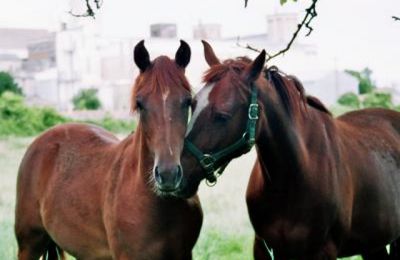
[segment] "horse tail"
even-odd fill
[[[64,252],[57,244],[52,241],[51,242],[47,247],[44,255],[43,260],[66,260]]]

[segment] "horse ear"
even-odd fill
[[[185,67],[189,64],[191,56],[191,51],[190,47],[185,41],[181,40],[180,41],[180,46],[177,51],[175,55],[175,61],[178,66],[182,68],[187,68]]]
[[[266,57],[266,53],[265,50],[262,50],[262,51],[257,57],[251,64],[246,71],[246,79],[248,82],[252,82],[256,80],[260,75],[264,67]]]
[[[136,65],[137,65],[141,72],[144,72],[151,64],[149,54],[147,50],[144,45],[144,40],[142,40],[135,46],[134,51],[134,60]]]
[[[205,58],[207,62],[210,67],[214,65],[220,64],[220,62],[218,58],[216,56],[210,44],[204,40],[202,40],[202,43],[204,48],[204,52]]]

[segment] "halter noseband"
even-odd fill
[[[187,150],[193,154],[198,161],[205,172],[205,177],[209,185],[211,186],[215,185],[218,176],[220,176],[228,163],[221,163],[221,161],[229,155],[235,152],[244,148],[244,152],[249,152],[255,143],[256,126],[258,118],[259,110],[259,106],[257,102],[257,88],[253,83],[251,87],[251,92],[250,103],[248,109],[248,117],[246,129],[241,138],[231,145],[216,152],[204,153],[199,149],[191,142],[189,140],[185,139],[184,145]],[[217,171],[217,174],[214,172]]]

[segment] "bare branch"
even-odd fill
[[[391,17],[395,20],[393,21],[400,21],[400,17],[394,16]]]
[[[260,50],[249,45],[250,44],[242,45],[240,42],[240,38],[238,35],[237,39],[236,44],[238,47],[245,48],[259,53],[262,51]]]
[[[101,0],[93,0],[95,6],[93,8],[92,5],[90,2],[90,0],[85,0],[86,6],[86,13],[80,14],[74,14],[72,11],[72,9],[69,13],[73,16],[78,17],[90,17],[95,18],[95,13],[94,9],[100,10],[99,9],[101,8],[103,1]]]
[[[301,23],[298,24],[297,27],[296,31],[294,32],[292,37],[285,48],[272,55],[267,54],[267,57],[266,62],[267,62],[274,58],[287,52],[291,47],[298,35],[302,28],[305,27],[309,30],[306,35],[307,36],[308,36],[312,33],[313,29],[310,24],[313,19],[317,16],[316,5],[318,1],[319,0],[312,0],[312,4],[306,9],[306,13]],[[248,44],[244,46],[239,43],[239,39],[238,37],[237,46],[248,49],[254,51],[259,52],[261,51],[253,47]],[[245,1],[245,4],[247,4],[247,1]]]
[[[306,14],[303,19],[301,23],[297,25],[297,29],[294,33],[291,39],[285,48],[281,50],[273,55],[267,58],[266,61],[267,62],[272,59],[287,52],[290,49],[298,34],[304,26],[309,30],[306,36],[309,36],[312,32],[313,28],[310,25],[311,21],[317,16],[316,8],[316,4],[319,0],[312,0],[312,3],[309,8],[306,9]]]
[[[248,4],[248,0],[245,0],[245,8],[246,8]]]

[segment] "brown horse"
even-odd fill
[[[140,119],[135,133],[120,141],[110,133],[96,126],[83,124],[65,124],[50,129],[35,140],[28,149],[20,166],[18,178],[15,229],[19,247],[19,259],[37,259],[44,254],[50,259],[56,259],[64,250],[78,259],[191,259],[192,249],[198,237],[202,221],[202,211],[197,197],[182,199],[173,196],[181,183],[182,175],[180,159],[191,100],[190,86],[184,75],[184,70],[190,60],[190,47],[182,40],[174,61],[163,55],[151,62],[143,41],[136,45],[134,52],[134,59],[141,72],[136,80],[132,94],[133,109],[139,113]]]
[[[258,158],[250,178],[246,196],[249,214],[255,233],[254,255],[256,259],[270,259],[269,248],[273,249],[275,259],[330,259],[362,253],[364,259],[400,259],[400,249],[393,245],[400,236],[400,113],[383,109],[367,109],[349,113],[335,119],[317,98],[305,96],[303,87],[295,77],[282,74],[276,67],[264,69],[265,55],[264,51],[253,61],[246,58],[230,59],[221,63],[215,55],[210,45],[204,42],[206,62],[211,66],[204,78],[206,86],[195,96],[193,117],[188,128],[186,147],[182,159],[186,187],[181,193],[182,197],[194,194],[201,179],[206,178],[211,182],[215,180],[214,171],[224,166],[233,158],[245,153],[255,142]],[[393,242],[390,255],[386,252],[385,245]]]

